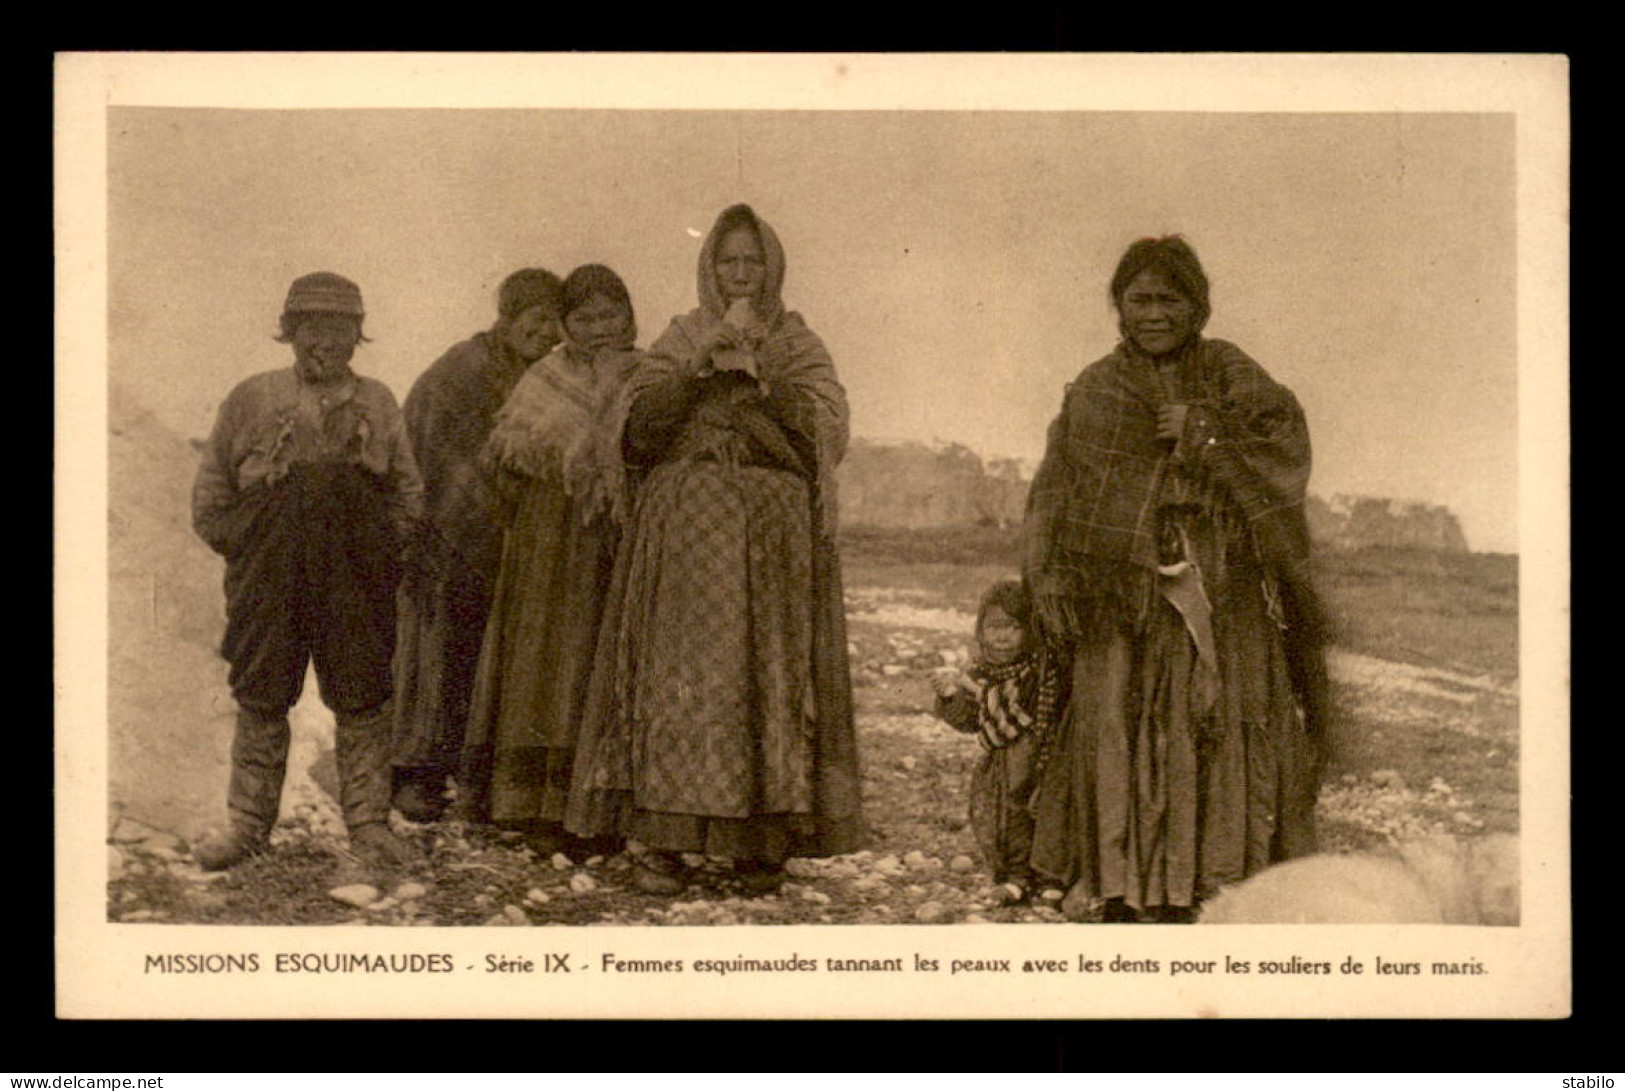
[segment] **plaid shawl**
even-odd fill
[[[1032,485],[1024,534],[1024,567],[1035,596],[1062,596],[1075,605],[1083,629],[1102,621],[1137,621],[1147,608],[1158,558],[1158,508],[1174,503],[1237,514],[1252,528],[1262,556],[1272,570],[1305,576],[1308,544],[1303,508],[1310,467],[1310,446],[1304,416],[1296,398],[1237,347],[1224,341],[1196,337],[1180,352],[1171,384],[1158,373],[1156,363],[1126,344],[1084,370],[1068,389],[1061,413],[1050,427],[1046,454]],[[1156,438],[1158,407],[1172,401],[1191,406],[1183,439],[1176,449]]]

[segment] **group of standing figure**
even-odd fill
[[[390,807],[419,823],[441,818],[452,781],[465,818],[520,830],[539,851],[603,851],[629,844],[640,890],[675,895],[694,880],[684,856],[726,858],[744,884],[770,888],[790,857],[843,854],[862,847],[859,776],[836,529],[834,474],[848,441],[847,399],[822,340],[782,303],[786,258],[775,232],[746,205],[723,211],[699,252],[697,305],[641,351],[629,292],[608,267],[517,271],[500,286],[496,325],[449,350],[416,381],[401,411],[384,385],[349,371],[364,317],[359,287],[330,272],[295,280],[281,318],[295,366],[247,379],[224,402],[194,489],[194,526],[227,561],[225,657],[239,710],[228,793],[229,831],[196,850],[202,866],[219,870],[265,850],[277,813],[290,736],[287,717],[313,659],[323,700],[335,711],[341,806],[356,854],[383,867],[411,862],[415,850],[389,829]],[[988,747],[973,790],[972,820],[989,867],[1012,901],[1047,886],[1114,919],[1175,919],[1219,887],[1311,847],[1325,685],[1301,509],[1310,453],[1302,414],[1291,394],[1231,344],[1203,339],[1208,285],[1187,245],[1169,238],[1131,247],[1111,286],[1125,340],[1070,387],[1030,498],[1023,580],[993,589],[978,619],[979,664],[940,691],[939,713]]]

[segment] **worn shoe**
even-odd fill
[[[350,847],[353,853],[369,865],[380,869],[391,870],[407,867],[419,859],[419,854],[412,845],[399,837],[385,823],[366,823],[350,832]]]
[[[1030,897],[1030,891],[1022,884],[1013,880],[997,885],[988,890],[984,896],[985,900],[991,905],[997,907],[1017,906],[1027,903]]]
[[[404,780],[396,789],[392,799],[392,806],[407,820],[416,823],[432,823],[438,821],[444,814],[448,805],[443,788],[415,779]]]
[[[1127,904],[1125,900],[1120,898],[1112,898],[1105,901],[1101,911],[1101,919],[1103,923],[1138,923],[1141,919],[1141,915],[1135,908]]]
[[[752,859],[736,859],[733,866],[733,879],[744,894],[758,896],[776,892],[787,878],[783,862]]]
[[[193,856],[204,871],[219,871],[228,869],[251,857],[266,852],[269,846],[266,836],[234,827],[229,833],[209,838],[194,849]]]
[[[687,887],[687,869],[680,859],[670,854],[654,852],[644,852],[635,856],[632,877],[634,885],[644,893],[662,896],[672,896],[683,892]]]

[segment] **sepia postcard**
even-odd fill
[[[1562,56],[1212,54],[74,54],[56,58],[56,996],[60,1018],[1564,1018],[1573,1011],[1569,797],[1568,68]]]

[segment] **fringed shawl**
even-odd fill
[[[1178,354],[1175,390],[1165,389],[1155,361],[1122,344],[1110,355],[1085,369],[1068,389],[1061,413],[1050,428],[1046,453],[1030,492],[1024,542],[1024,566],[1035,595],[1062,595],[1075,603],[1086,624],[1112,617],[1132,622],[1145,607],[1158,562],[1157,513],[1166,504],[1187,504],[1238,517],[1253,531],[1262,558],[1273,572],[1299,574],[1308,548],[1303,508],[1310,468],[1310,444],[1304,416],[1295,397],[1232,343],[1196,337]],[[1174,400],[1192,407],[1179,448],[1157,438],[1157,409]]]
[[[618,524],[625,522],[629,501],[621,443],[633,388],[631,380],[641,367],[642,355],[630,347],[600,350],[588,368],[575,363],[568,345],[560,345],[526,372],[499,413],[482,458],[487,467],[535,478],[557,480],[576,506],[584,525],[603,513]]]

